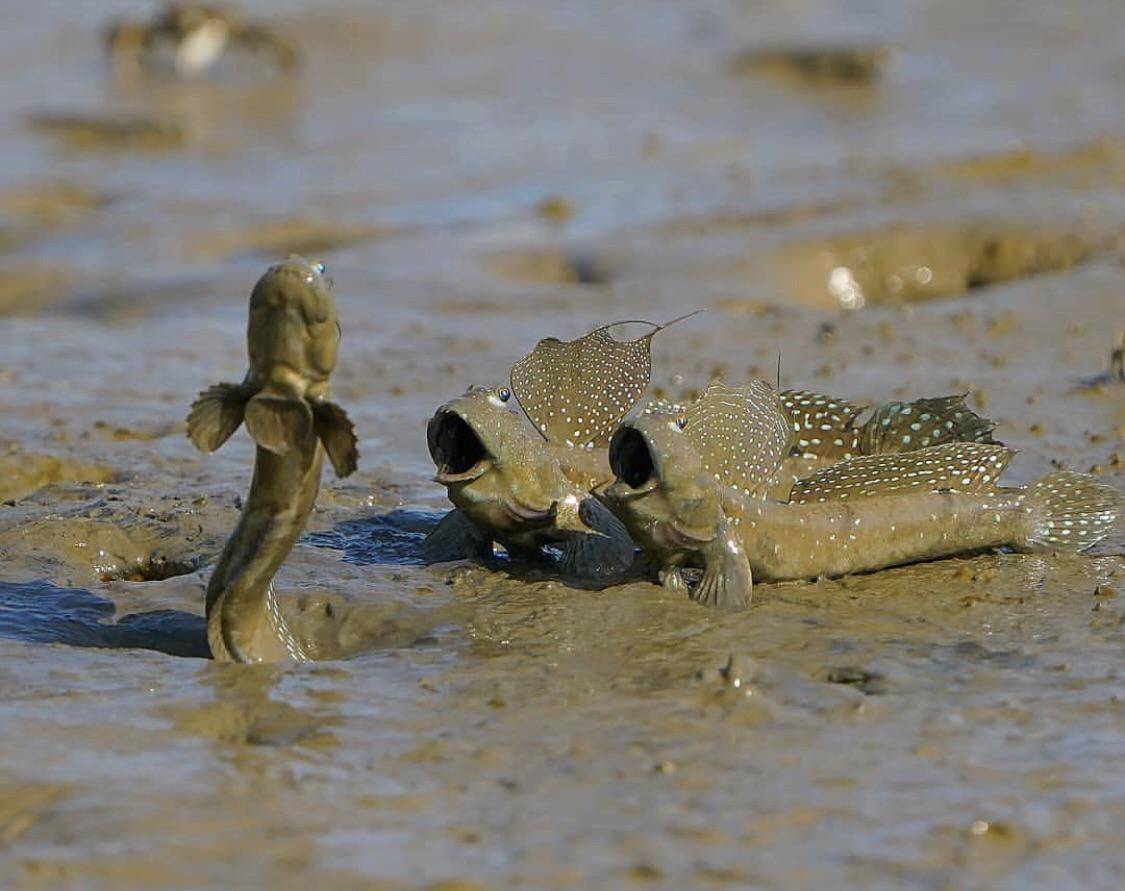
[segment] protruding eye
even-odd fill
[[[502,402],[506,402],[510,400],[511,394],[509,388],[505,387],[501,387],[498,392],[498,396]]]
[[[323,276],[326,272],[326,265],[322,262],[318,262],[314,264],[313,263],[313,267],[318,274]]]
[[[677,427],[681,430],[685,429],[687,422],[687,418],[684,416],[680,416],[676,418],[676,422]]]

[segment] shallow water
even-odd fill
[[[0,885],[13,888],[279,886],[423,888],[594,887],[1120,888],[1125,872],[1125,711],[1122,704],[1125,580],[1120,533],[1092,558],[989,554],[816,584],[758,585],[750,611],[719,616],[644,584],[580,591],[514,565],[422,567],[419,542],[445,505],[424,447],[424,420],[469,383],[492,384],[542,335],[571,337],[612,318],[668,319],[699,306],[710,311],[655,338],[655,387],[675,397],[706,384],[710,374],[773,376],[780,350],[783,382],[870,400],[965,391],[1019,453],[1008,478],[1025,482],[1061,463],[1125,488],[1125,388],[1099,381],[1125,317],[1121,236],[1125,213],[1125,21],[1115,1],[1045,2],[554,3],[355,3],[243,3],[296,37],[307,57],[297,78],[180,85],[111,73],[100,56],[99,26],[137,3],[4,4],[0,209],[0,500]],[[241,432],[215,456],[199,456],[184,436],[184,413],[198,389],[243,374],[246,296],[265,264],[293,249],[327,260],[345,331],[335,389],[360,433],[361,471],[343,482],[328,477],[307,534],[278,578],[287,609],[311,628],[330,608],[345,640],[378,639],[382,646],[352,660],[294,668],[221,667],[199,659],[204,582],[245,492],[253,450]],[[743,50],[818,45],[894,48],[874,79],[839,82],[780,64],[738,65]],[[70,139],[44,116],[144,120],[180,133],[179,140]]]

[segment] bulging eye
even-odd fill
[[[498,396],[502,402],[506,402],[510,399],[511,393],[508,387],[501,387],[498,392]]]
[[[683,416],[676,417],[676,423],[677,427],[681,430],[685,429],[687,422],[687,418]]]

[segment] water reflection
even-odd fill
[[[128,614],[111,623],[117,607],[112,601],[84,589],[60,587],[43,580],[24,582],[0,582],[0,637],[28,642],[57,643],[80,647],[120,649],[149,649],[175,656],[209,658],[204,617],[179,610],[161,609]]]

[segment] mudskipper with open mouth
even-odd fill
[[[604,326],[572,341],[544,338],[511,369],[510,387],[474,388],[439,408],[428,425],[428,446],[438,472],[435,479],[446,487],[454,508],[427,538],[425,553],[429,563],[491,555],[494,541],[519,558],[538,557],[546,544],[563,548],[562,570],[569,576],[590,580],[617,578],[634,564],[634,543],[619,521],[593,496],[614,478],[607,449],[614,429],[639,404],[651,378],[651,338],[678,319],[661,326],[646,322],[652,329],[637,340],[616,340],[609,331],[625,321]],[[785,440],[782,463],[772,467],[764,485],[770,497],[785,500],[795,481],[819,468],[861,453],[903,451],[941,441],[991,440],[992,423],[969,410],[960,396],[881,405],[864,424],[857,421],[866,406],[806,391],[784,391],[786,422],[777,434]],[[739,444],[732,442],[732,455],[749,456],[757,447],[751,435]],[[645,411],[662,411],[668,404],[654,401]],[[513,395],[531,425],[513,408]],[[916,434],[919,419],[927,429]]]
[[[776,581],[841,575],[1005,546],[1022,551],[1088,549],[1108,535],[1122,510],[1122,494],[1084,474],[1056,471],[1025,488],[1001,487],[996,481],[1014,453],[999,444],[957,441],[900,453],[870,455],[842,461],[794,484],[788,502],[771,501],[762,494],[788,451],[791,422],[777,393],[766,383],[756,381],[739,388],[716,383],[681,413],[651,413],[623,423],[613,436],[609,456],[615,479],[600,494],[658,566],[660,580],[668,589],[688,591],[680,568],[701,565],[705,572],[690,596],[707,605],[733,607],[749,605],[753,580]]]
[[[353,426],[342,408],[329,398],[329,378],[335,366],[340,335],[337,312],[323,265],[292,257],[270,268],[255,285],[250,300],[247,339],[250,367],[242,384],[220,383],[201,393],[188,415],[188,436],[201,451],[215,451],[244,423],[257,446],[253,478],[238,521],[209,580],[206,603],[208,641],[215,660],[230,662],[307,661],[311,652],[285,621],[274,595],[271,581],[303,529],[319,492],[323,460],[326,452],[338,476],[345,477],[356,469],[357,451]]]

